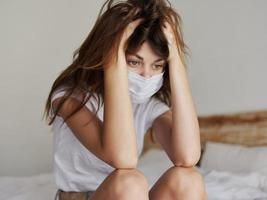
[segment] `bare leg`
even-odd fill
[[[149,193],[149,199],[152,200],[163,200],[161,199],[168,200],[207,200],[207,194],[205,190],[205,184],[202,176],[195,167],[180,167],[174,166],[170,168],[161,176],[150,190]]]
[[[149,188],[148,183],[145,176],[138,170],[136,169],[117,169],[112,172],[109,175],[100,185],[90,198],[90,200],[108,200],[106,199],[113,200],[149,200],[148,193]]]

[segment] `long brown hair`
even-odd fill
[[[180,15],[172,8],[171,3],[167,0],[131,0],[114,2],[114,0],[107,0],[101,8],[95,24],[87,37],[80,47],[74,51],[73,58],[73,62],[64,70],[60,74],[54,82],[46,102],[44,115],[47,120],[49,117],[48,125],[52,124],[59,110],[69,96],[75,93],[82,96],[82,100],[79,106],[65,119],[63,123],[70,117],[82,108],[91,97],[96,98],[98,105],[97,112],[104,102],[100,100],[104,98],[104,74],[103,65],[112,59],[117,59],[118,46],[124,30],[129,23],[140,18],[144,19],[140,25],[135,30],[126,43],[126,52],[136,52],[145,41],[148,41],[151,46],[158,55],[167,60],[169,53],[168,44],[162,30],[163,22],[166,20],[171,26],[175,34],[176,43],[178,48],[181,59],[186,69],[185,57],[188,48],[183,39],[182,26],[182,21]],[[169,79],[168,64],[166,64],[164,76],[163,85],[159,91],[152,96],[171,106],[171,92]],[[49,116],[49,111],[52,109],[51,100],[53,93],[63,85],[65,89],[65,94],[51,118]],[[105,12],[102,11],[107,7]]]

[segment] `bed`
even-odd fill
[[[199,120],[201,139],[201,158],[196,167],[203,176],[209,200],[267,200],[267,111],[262,110],[257,111],[243,112],[204,116],[200,116]],[[36,175],[24,177],[0,177],[0,200],[43,200],[54,199],[57,188],[54,182],[52,173],[44,173]],[[144,147],[143,151],[138,163],[138,169],[142,171],[146,176],[151,187],[165,170],[172,166],[172,164],[163,150],[155,138],[153,133],[150,128],[145,136]]]

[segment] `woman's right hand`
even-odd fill
[[[132,22],[127,25],[123,32],[119,46],[118,53],[119,59],[122,58],[126,59],[125,58],[125,50],[126,52],[125,45],[126,42],[132,34],[136,28],[143,20],[144,19],[140,18]]]

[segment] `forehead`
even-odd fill
[[[143,60],[154,60],[152,61],[156,60],[158,61],[160,60],[164,60],[161,56],[157,55],[153,49],[151,47],[148,42],[144,42],[135,52],[127,52],[126,55],[130,56],[130,55],[140,59]]]

